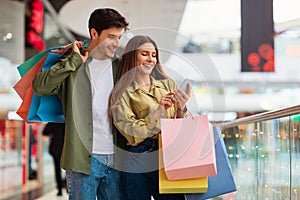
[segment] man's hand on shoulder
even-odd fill
[[[86,53],[83,55],[81,54],[80,49],[80,47],[81,49],[83,44],[82,42],[74,41],[73,44],[73,51],[77,53],[81,56],[82,62],[85,62],[87,60],[88,56],[88,52],[84,52]]]

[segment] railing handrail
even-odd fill
[[[270,111],[262,113],[249,116],[237,119],[233,121],[222,123],[221,123],[217,125],[221,127],[220,128],[224,129],[237,126],[243,124],[255,123],[256,122],[268,120],[273,119],[280,118],[297,114],[300,114],[300,105],[295,105],[297,106],[286,107],[288,108],[279,109],[274,111]]]

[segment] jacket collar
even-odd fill
[[[162,82],[155,79],[151,76],[150,75],[150,80],[152,84],[151,85],[151,89],[156,88],[162,88],[163,86],[163,84],[161,83]],[[134,92],[142,88],[141,87],[136,81],[134,81],[129,85],[128,90],[130,92]]]

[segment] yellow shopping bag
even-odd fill
[[[159,187],[159,191],[161,194],[172,193],[202,193],[207,192],[208,188],[208,179],[207,177],[191,179],[177,180],[168,180],[163,167],[163,161],[161,147],[162,147],[161,136],[159,138]]]

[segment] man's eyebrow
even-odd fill
[[[114,33],[108,33],[109,36],[120,37],[123,35],[112,34]]]

